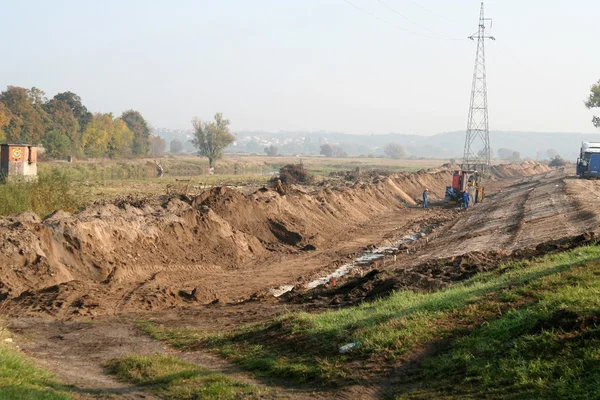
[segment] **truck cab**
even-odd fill
[[[577,175],[581,178],[586,178],[588,179],[600,177],[600,142],[583,142],[580,151],[580,155],[577,161]]]

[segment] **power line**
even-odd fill
[[[349,0],[343,0],[347,3],[358,10],[386,24],[394,27],[400,30],[413,34],[417,36],[423,37],[431,39],[441,39],[443,38],[424,35],[419,33],[402,27],[381,18],[360,7],[353,3]]]
[[[448,39],[451,40],[463,40],[461,39],[451,38],[447,36],[431,30],[424,26],[414,21],[398,11],[390,6],[388,4],[381,0],[375,0],[377,1],[388,9],[401,17],[417,26],[418,26],[427,31],[442,38]]]
[[[406,0],[413,4],[437,17],[453,23],[458,24],[458,22],[454,21],[443,16],[439,14],[438,14],[431,10],[423,6],[415,1],[411,0]]]

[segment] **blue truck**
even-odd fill
[[[589,179],[594,178],[600,178],[600,142],[583,142],[580,151],[580,155],[577,161],[577,175],[581,178],[585,178]]]

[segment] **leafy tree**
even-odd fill
[[[222,113],[217,113],[214,117],[215,121],[207,122],[203,122],[197,118],[191,121],[194,128],[194,137],[191,141],[194,146],[199,150],[199,154],[208,158],[210,168],[214,167],[216,160],[222,157],[222,152],[227,146],[235,141],[235,137],[229,132],[229,120],[223,118]]]
[[[398,159],[402,158],[406,156],[405,148],[401,145],[396,143],[390,143],[386,145],[385,145],[383,150],[386,157],[388,157],[394,159]]]
[[[264,148],[264,150],[268,157],[269,156],[277,156],[279,152],[279,151],[278,147],[271,144],[271,145]]]
[[[9,123],[4,128],[7,140],[11,142],[22,143],[39,144],[45,132],[44,121],[47,117],[39,105],[35,104],[30,95],[30,90],[24,88],[12,86],[8,86],[7,90],[0,94],[0,100],[9,110],[12,117]]]
[[[586,102],[585,101],[585,106],[589,109],[596,108],[600,108],[600,80],[591,87],[591,92]],[[592,121],[595,127],[600,128],[600,117],[594,116]]]
[[[340,146],[338,145],[334,145],[332,146],[331,146],[333,157],[340,158],[344,158],[348,156],[347,152]]]
[[[500,148],[497,152],[499,158],[501,159],[505,159],[505,160],[513,158],[513,155],[514,151],[510,149],[504,148]]]
[[[325,156],[326,157],[332,157],[333,155],[333,149],[331,145],[327,144],[323,144],[320,148],[320,154]]]
[[[180,140],[176,139],[173,139],[170,143],[170,152],[175,154],[180,153],[183,149],[183,144]]]
[[[549,166],[552,167],[557,167],[564,166],[569,164],[569,162],[563,159],[562,158],[560,155],[557,155],[550,161]]]
[[[111,139],[112,122],[113,120],[112,114],[94,114],[90,122],[83,133],[82,138],[82,145],[85,156],[97,158],[106,156],[108,153],[108,146]]]
[[[48,117],[46,124],[46,128],[47,132],[54,131],[55,133],[51,139],[51,143],[55,141],[58,134],[68,137],[69,141],[69,148],[64,148],[65,141],[61,141],[60,149],[65,152],[56,156],[63,157],[68,155],[73,152],[79,155],[81,152],[81,138],[79,132],[80,129],[79,124],[68,104],[62,101],[53,98],[42,106]],[[52,156],[47,152],[50,157]],[[55,152],[53,154],[59,154]]]
[[[132,155],[133,140],[134,134],[123,120],[119,118],[115,119],[112,113],[94,114],[91,121],[87,126],[82,136],[82,144],[85,156],[97,158],[108,156],[112,158],[127,156]]]
[[[144,155],[148,152],[150,141],[150,129],[147,122],[138,111],[130,110],[123,112],[121,119],[126,123],[128,127],[133,133],[133,146],[132,151],[134,155]]]
[[[11,121],[12,117],[12,115],[10,111],[6,105],[2,103],[0,103],[0,142],[5,142],[6,140],[6,133],[4,132],[4,128],[8,126]]]
[[[126,123],[121,119],[113,119],[109,131],[110,139],[108,145],[108,155],[112,158],[116,158],[130,156],[132,153],[134,134],[128,127]]]
[[[81,98],[73,92],[63,92],[55,95],[53,99],[64,102],[69,106],[73,113],[79,124],[80,130],[82,132],[84,131],[88,123],[91,122],[93,116],[82,103]]]
[[[32,103],[32,104],[41,106],[48,101],[45,95],[45,92],[35,87],[32,87],[32,88],[28,90],[28,95]]]
[[[559,156],[559,152],[557,150],[553,149],[548,149],[546,152],[549,157],[551,160]]]
[[[515,161],[519,161],[521,158],[520,152],[516,151],[513,151],[511,158],[511,159]]]
[[[57,159],[64,158],[69,155],[71,151],[72,145],[70,138],[62,132],[58,130],[52,130],[47,132],[42,140],[42,143],[45,149],[45,155],[51,158],[55,158]]]
[[[155,156],[164,154],[166,150],[166,142],[162,137],[158,136],[151,136],[150,139],[150,153]]]

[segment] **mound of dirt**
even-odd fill
[[[235,279],[235,271],[251,260],[257,260],[275,252],[288,253],[312,251],[323,246],[349,227],[368,222],[378,215],[401,210],[408,205],[413,205],[426,185],[434,195],[442,196],[450,175],[446,170],[433,173],[423,172],[391,176],[369,183],[358,183],[350,187],[326,187],[311,193],[297,191],[285,196],[271,189],[263,189],[249,195],[223,187],[211,189],[192,199],[176,196],[134,197],[96,203],[76,215],[58,211],[43,221],[31,213],[0,218],[0,299],[16,299],[31,310],[47,311],[68,309],[75,313],[119,308],[130,310],[159,309],[194,302],[205,304],[217,300],[214,290],[203,282],[203,276],[214,271]]]
[[[503,164],[492,166],[491,171],[493,176],[497,178],[507,178],[531,176],[551,171],[552,168],[544,164],[539,163],[534,161],[527,161],[520,164]]]

